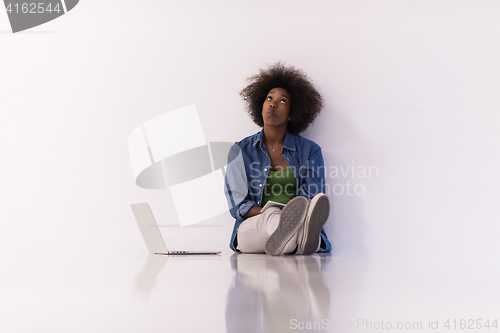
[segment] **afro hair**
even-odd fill
[[[264,126],[262,115],[262,110],[263,104],[270,90],[274,88],[283,88],[289,92],[291,101],[290,106],[290,120],[287,128],[293,134],[297,135],[304,131],[312,123],[323,107],[323,98],[309,79],[304,71],[295,68],[291,66],[285,67],[280,61],[266,69],[260,69],[259,73],[247,79],[248,86],[241,91],[240,95],[246,105],[246,109],[253,120],[260,127]]]

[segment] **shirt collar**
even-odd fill
[[[288,128],[285,136],[285,140],[283,144],[283,148],[284,148],[295,151],[296,150],[295,139],[295,135],[289,132]],[[260,141],[262,145],[262,143],[264,139],[263,130],[263,128],[257,135],[253,144],[254,148]]]

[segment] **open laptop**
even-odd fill
[[[154,254],[173,255],[211,255],[220,254],[222,251],[202,251],[168,250],[157,224],[151,209],[148,203],[140,203],[136,204],[131,204],[131,207],[149,252]]]

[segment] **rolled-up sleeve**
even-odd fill
[[[237,210],[235,218],[242,221],[243,220],[245,219],[244,216],[251,208],[253,206],[257,204],[252,201],[248,200],[244,200],[246,201],[242,202]]]

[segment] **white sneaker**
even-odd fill
[[[319,246],[320,238],[320,234],[323,226],[326,222],[328,218],[330,210],[330,204],[328,198],[324,193],[317,194],[312,200],[307,212],[303,227],[303,231],[299,234],[298,242],[300,249],[304,255],[309,255],[315,253]]]
[[[287,203],[281,212],[279,224],[275,231],[266,242],[265,251],[268,255],[274,255],[274,256],[282,254],[285,247],[302,226],[305,219],[308,207],[308,200],[302,196],[297,196]]]

